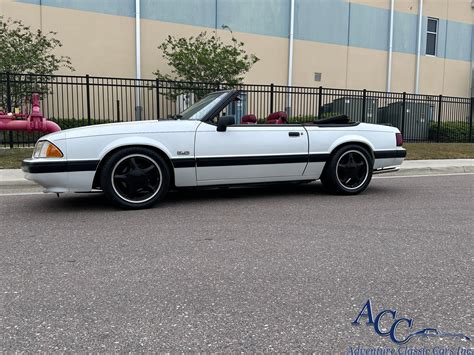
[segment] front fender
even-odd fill
[[[148,138],[141,136],[132,136],[120,138],[111,142],[102,149],[98,156],[99,160],[102,160],[107,154],[116,149],[121,147],[128,146],[150,146],[158,149],[162,151],[171,159],[172,155],[168,148],[158,141]]]

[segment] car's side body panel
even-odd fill
[[[225,132],[217,132],[215,126],[203,122],[198,128],[196,133],[195,148],[197,180],[197,185],[208,185],[239,182],[274,178],[286,180],[296,179],[302,176],[307,163],[308,141],[306,130],[300,125],[273,125],[269,126],[251,125],[236,125],[228,127]]]

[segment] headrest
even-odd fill
[[[241,117],[241,123],[244,124],[255,124],[257,123],[257,119],[255,115],[253,114],[248,114],[250,115],[245,115]]]
[[[267,117],[266,121],[276,120],[282,120],[286,122],[288,118],[288,116],[285,112],[281,111],[276,112],[272,113]]]

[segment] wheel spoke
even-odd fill
[[[146,174],[147,174],[153,170],[157,168],[153,165],[151,165],[148,167],[141,170]]]
[[[126,164],[124,164],[119,168],[121,168],[120,173],[121,174],[125,174],[129,172],[130,171],[130,167]],[[119,170],[118,168],[117,170]]]
[[[139,167],[135,159],[135,157],[132,157],[130,160],[130,166],[134,169],[139,169]]]
[[[154,187],[151,183],[147,183],[146,186],[147,189],[151,192],[153,192],[154,191],[156,187]]]

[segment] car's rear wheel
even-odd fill
[[[104,164],[101,175],[101,185],[105,194],[113,204],[122,208],[129,209],[136,209],[147,208],[155,204],[165,196],[169,188],[170,182],[170,174],[168,166],[161,156],[152,150],[147,148],[126,148],[113,154]]]
[[[358,145],[347,145],[336,151],[333,155],[325,168],[321,177],[321,181],[326,189],[334,193],[348,195],[357,194],[365,190],[371,181],[373,168],[373,160],[369,152],[364,148]]]

